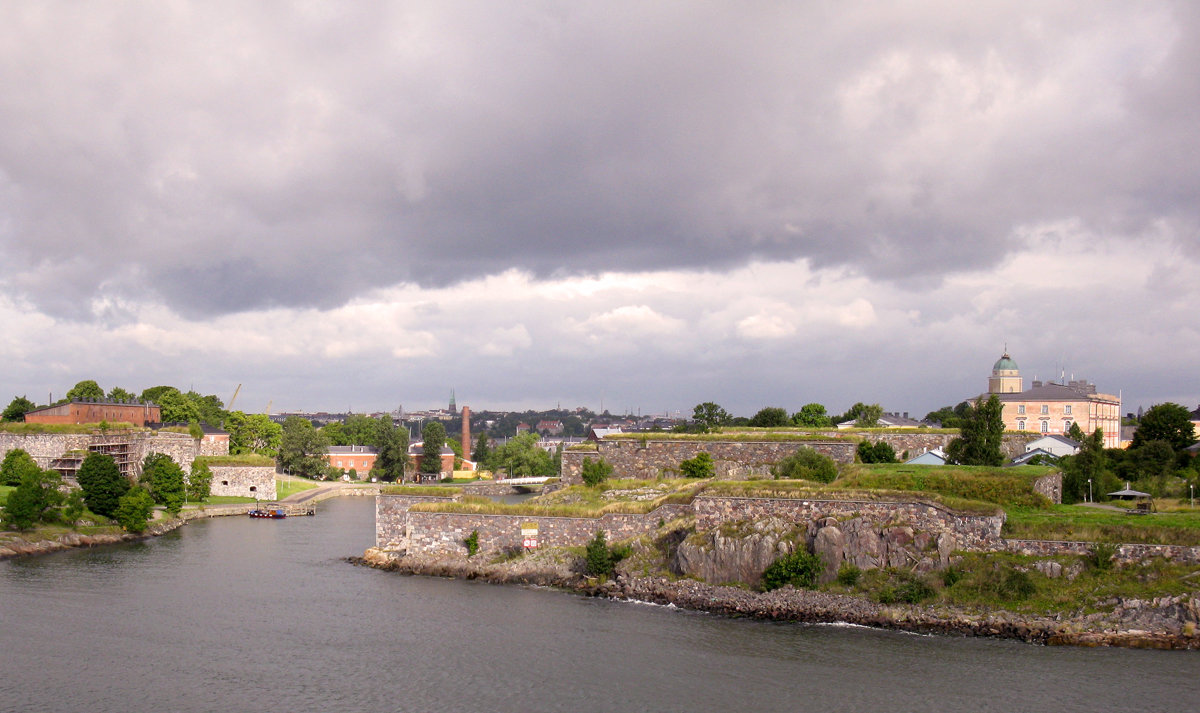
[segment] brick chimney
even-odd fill
[[[470,427],[470,416],[471,414],[469,406],[463,406],[461,410],[462,422],[462,440],[461,442],[464,459],[471,460],[472,450],[472,445]]]

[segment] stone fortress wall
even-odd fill
[[[134,431],[111,430],[104,433],[20,433],[0,432],[0,460],[12,449],[20,448],[28,452],[41,468],[49,468],[53,461],[69,451],[85,451],[98,441],[120,437],[128,437],[130,456],[136,461],[138,473],[146,455],[157,453],[168,455],[188,473],[196,456],[228,455],[228,442],[205,443],[192,438],[189,434],[166,431]]]
[[[210,494],[216,496],[252,497],[258,500],[275,500],[277,496],[275,466],[227,466],[209,464],[212,475]]]
[[[596,442],[596,450],[568,450],[563,452],[561,476],[564,485],[581,484],[582,463],[585,458],[602,459],[614,467],[614,478],[654,479],[660,477],[678,477],[679,462],[693,457],[702,450],[713,456],[716,478],[737,479],[770,475],[770,466],[804,447],[812,448],[839,463],[853,463],[858,440],[889,443],[898,455],[908,452],[911,458],[935,448],[945,448],[958,432],[933,432],[906,429],[851,432],[855,439],[847,437],[847,431],[832,431],[817,433],[829,440],[797,441],[767,441],[654,439],[651,433],[644,438],[609,438]],[[1025,452],[1025,444],[1042,436],[1034,433],[1004,433],[1002,451],[1009,459]]]

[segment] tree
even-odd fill
[[[959,428],[963,418],[970,407],[970,403],[964,400],[952,408],[948,406],[943,407],[939,410],[928,413],[925,417],[924,421],[934,422],[938,423],[943,428]]]
[[[824,567],[821,557],[802,549],[779,558],[766,568],[763,573],[762,580],[764,590],[770,591],[789,584],[797,588],[812,588],[817,584],[818,578]]]
[[[1067,437],[1077,442],[1082,443],[1086,438],[1086,434],[1085,434],[1077,421],[1073,421],[1067,432]]]
[[[201,421],[202,413],[198,404],[178,390],[173,388],[161,394],[157,402],[160,407],[161,421],[165,423],[187,423],[193,421]]]
[[[791,421],[785,409],[777,407],[764,407],[751,418],[749,424],[752,427],[769,428],[776,428],[791,425]]]
[[[82,516],[86,508],[82,491],[78,490],[72,490],[66,497],[61,513],[61,518],[65,523],[74,528]]]
[[[1194,425],[1190,419],[1190,414],[1186,408],[1177,404],[1169,402],[1153,406],[1144,413],[1134,434],[1130,448],[1135,449],[1150,441],[1166,441],[1176,452],[1186,448],[1196,442]]]
[[[329,445],[328,440],[315,428],[309,420],[296,416],[290,416],[285,421],[282,427],[281,443],[278,456],[279,465],[284,471],[312,479],[326,479],[329,470],[326,456]]]
[[[120,499],[130,488],[130,483],[121,473],[114,459],[110,455],[90,452],[81,465],[77,475],[77,480],[84,494],[85,503],[92,512],[105,517],[113,517]]]
[[[197,459],[193,461],[190,474],[187,479],[186,492],[187,497],[193,501],[202,502],[210,496],[213,476],[210,467],[205,461]]]
[[[865,464],[888,463],[896,463],[896,455],[892,446],[885,441],[879,441],[873,444],[867,441],[860,441],[857,447],[857,454],[860,461]]]
[[[588,486],[594,487],[604,482],[612,473],[614,469],[612,465],[608,463],[602,458],[595,460],[589,457],[585,457],[582,464],[581,475],[583,483]]]
[[[422,427],[422,456],[419,462],[418,472],[429,474],[440,474],[442,470],[441,452],[446,440],[446,434],[444,426],[438,421],[430,421]]]
[[[824,405],[815,402],[804,405],[799,412],[792,415],[792,421],[794,425],[809,428],[824,428],[832,425],[831,421],[827,413]]]
[[[68,391],[65,398],[68,400],[91,401],[100,401],[105,398],[105,394],[102,388],[93,380],[87,380],[79,382]]]
[[[19,485],[23,477],[27,473],[41,470],[34,459],[24,449],[14,448],[6,454],[0,466],[0,485],[15,486]]]
[[[352,414],[347,417],[343,425],[345,437],[349,442],[344,445],[361,445],[378,448],[381,435],[380,422],[365,415],[359,414]]]
[[[24,420],[24,414],[36,408],[35,404],[23,396],[20,396],[13,399],[0,416],[0,422],[20,422]]]
[[[1098,427],[1093,434],[1080,440],[1080,448],[1076,454],[1063,457],[1060,462],[1064,474],[1062,500],[1065,505],[1083,501],[1088,497],[1088,480],[1092,481],[1092,495],[1107,500],[1111,476],[1107,469],[1107,459],[1103,445],[1103,432]]]
[[[775,479],[801,479],[827,483],[831,482],[836,479],[838,473],[836,465],[832,459],[808,447],[802,447],[796,452],[779,461],[772,469]]]
[[[705,432],[713,431],[730,422],[731,416],[725,409],[713,402],[705,402],[695,405],[692,419],[698,431]]]
[[[337,421],[328,423],[320,428],[321,433],[327,438],[332,446],[342,446],[355,445],[347,434],[343,424]]]
[[[168,513],[177,514],[183,506],[185,491],[185,476],[183,470],[175,461],[165,454],[151,453],[146,456],[143,462],[142,481],[146,483],[155,502],[164,505]]]
[[[513,477],[553,476],[557,474],[550,454],[538,446],[538,437],[531,433],[522,433],[490,453],[487,468],[495,472],[507,469]]]
[[[597,530],[594,538],[587,543],[585,550],[585,563],[586,573],[593,576],[610,576],[615,570],[616,560],[608,546],[604,530]]]
[[[878,426],[879,421],[883,414],[883,408],[877,403],[868,405],[857,401],[843,417],[843,420],[853,420],[856,428],[873,428]]]
[[[136,396],[122,387],[116,386],[109,390],[106,398],[111,401],[122,402],[127,402],[136,400]]]
[[[5,527],[21,530],[25,530],[40,522],[53,520],[53,509],[63,502],[63,495],[58,491],[62,480],[56,472],[38,470],[25,472],[19,484],[7,497],[4,508],[3,519]]]
[[[1003,465],[1005,459],[1001,448],[1004,426],[1002,415],[1002,405],[995,394],[991,394],[987,400],[970,407],[961,424],[960,436],[953,439],[947,446],[947,456],[953,462],[962,465],[995,466]]]
[[[377,448],[377,455],[372,474],[380,480],[387,482],[403,481],[409,463],[408,454],[408,432],[406,428],[397,427],[388,416],[382,416],[381,421],[386,420],[387,424]]]
[[[145,531],[153,511],[154,499],[147,491],[139,487],[133,487],[119,499],[113,518],[126,530],[135,534],[139,534]]]
[[[490,453],[490,439],[486,432],[481,432],[478,437],[476,443],[472,456],[474,461],[480,465],[487,461]]]
[[[160,385],[161,386],[150,387],[144,390],[140,395],[139,399],[144,402],[159,404],[163,394],[170,392],[179,392],[177,388],[172,386]]]
[[[225,420],[225,428],[230,434],[230,455],[237,455],[251,453],[256,453],[270,457],[274,457],[278,454],[282,438],[282,426],[263,414],[246,414],[240,411],[234,411],[229,413]]]
[[[704,451],[700,451],[692,458],[680,462],[680,469],[684,476],[690,478],[708,478],[713,476],[715,468],[713,460],[710,454]]]

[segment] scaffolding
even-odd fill
[[[86,450],[74,450],[66,452],[51,462],[50,468],[58,472],[65,478],[77,481],[77,473],[88,453],[98,453],[112,457],[123,477],[131,479],[137,475],[138,464],[133,443],[134,439],[131,431],[118,432],[94,431]]]

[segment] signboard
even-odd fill
[[[526,522],[521,525],[522,544],[525,549],[536,549],[538,546],[538,524],[535,522]]]

